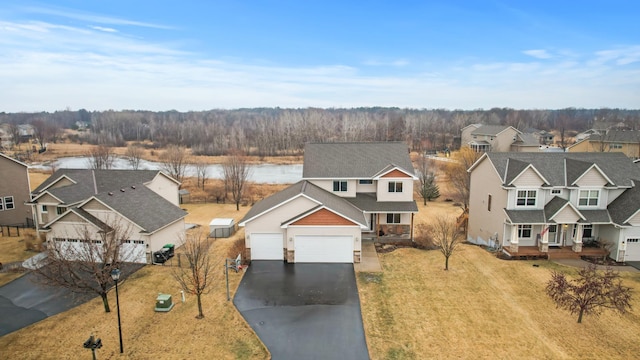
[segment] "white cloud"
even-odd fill
[[[438,66],[431,64],[393,71],[393,66],[405,66],[410,60],[401,59],[374,63],[369,66],[388,66],[383,75],[341,64],[318,66],[286,66],[255,64],[242,59],[222,60],[181,50],[175,44],[155,43],[99,28],[73,27],[41,22],[0,22],[0,47],[4,48],[0,61],[0,81],[3,85],[3,95],[0,99],[0,111],[51,111],[67,108],[97,110],[111,109],[192,110],[262,106],[301,107],[313,106],[322,107],[391,106],[418,108],[487,108],[504,106],[518,108],[611,107],[638,108],[639,68],[632,66],[640,58],[638,46],[601,50],[596,55],[596,61],[586,61],[576,56],[547,61],[517,62],[500,61],[471,63],[461,60]]]
[[[550,59],[554,57],[545,50],[541,49],[534,49],[532,50],[527,50],[523,51],[524,54],[538,59]]]
[[[112,28],[99,26],[90,26],[92,29],[100,31],[113,33],[118,32],[117,30]]]

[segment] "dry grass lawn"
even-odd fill
[[[444,259],[439,252],[406,248],[379,255],[384,270],[382,274],[358,273],[358,283],[368,344],[372,359],[418,359],[429,358],[452,359],[477,359],[481,358],[502,359],[624,359],[637,358],[640,348],[637,338],[640,328],[640,317],[636,311],[623,316],[608,311],[599,317],[586,316],[582,325],[576,323],[577,317],[555,307],[544,291],[546,281],[550,278],[550,268],[559,268],[572,274],[576,273],[575,269],[564,268],[546,261],[506,261],[498,259],[480,247],[466,245],[450,259],[450,271],[443,271]],[[640,308],[640,275],[636,273],[623,273],[625,285],[633,287],[635,292],[633,303],[634,310]],[[541,267],[532,267],[534,262]]]

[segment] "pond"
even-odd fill
[[[297,182],[302,179],[302,164],[290,164],[286,165],[266,164],[250,165],[249,180],[256,183],[283,184],[288,184]],[[57,159],[53,163],[56,169],[66,168],[75,169],[89,169],[89,161],[87,157],[66,157]],[[212,164],[207,166],[207,179],[222,179],[223,175],[222,165],[218,164]],[[162,164],[157,162],[142,160],[140,162],[139,169],[144,170],[158,170],[162,169]],[[117,157],[113,163],[112,169],[132,169],[126,158],[121,157]],[[194,165],[187,165],[185,174],[190,177],[196,177],[196,169]],[[44,170],[51,170],[51,164],[30,165],[30,168]]]

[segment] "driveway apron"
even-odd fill
[[[352,264],[289,264],[279,261],[253,261],[243,278],[234,299],[234,304],[267,347],[275,360],[288,359],[369,359],[362,321],[359,298]]]

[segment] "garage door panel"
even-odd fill
[[[283,235],[279,233],[253,233],[250,235],[251,243],[251,260],[284,260],[283,249]]]
[[[640,239],[638,238],[629,238],[625,241],[627,241],[625,256],[625,261],[640,261]]]
[[[295,236],[295,262],[318,263],[353,263],[353,236]]]

